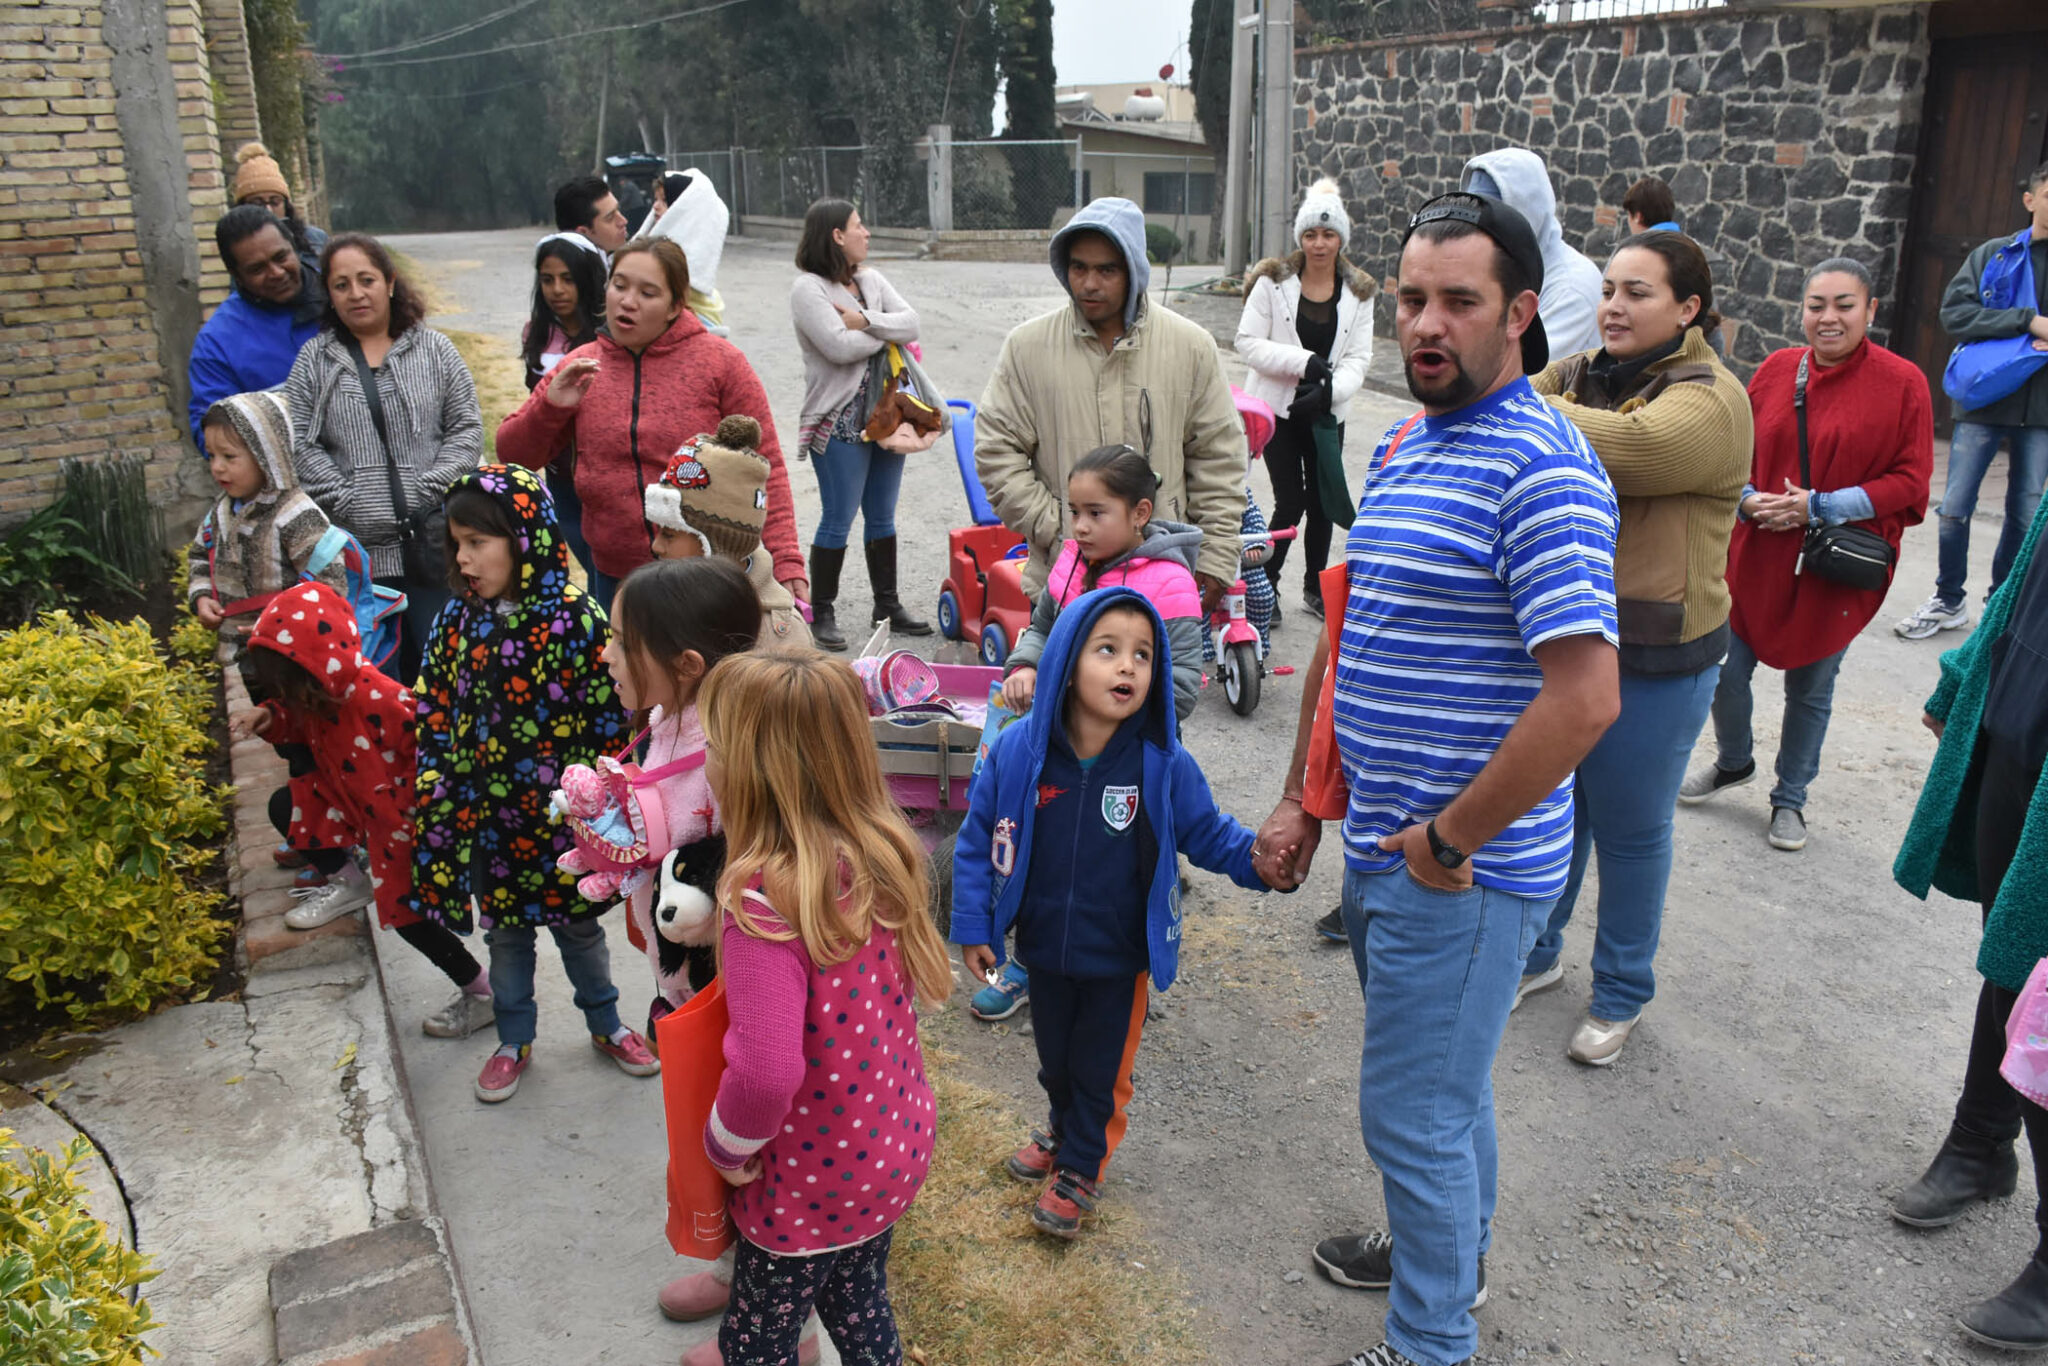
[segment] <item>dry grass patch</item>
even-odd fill
[[[1135,1221],[1111,1194],[1081,1240],[1059,1244],[1034,1232],[1026,1214],[1038,1191],[1008,1178],[1000,1163],[1029,1129],[998,1096],[947,1073],[952,1057],[927,1044],[939,1120],[933,1166],[922,1193],[897,1227],[891,1260],[891,1295],[912,1360],[935,1366],[1063,1366],[1206,1360],[1180,1277],[1142,1243]]]
[[[445,333],[455,345],[474,378],[483,419],[486,459],[495,459],[495,434],[499,423],[525,400],[528,394],[524,384],[524,367],[518,353],[507,340],[484,334],[444,328]]]

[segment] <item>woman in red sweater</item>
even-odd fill
[[[1882,536],[1896,553],[1905,529],[1924,520],[1932,469],[1931,400],[1924,375],[1910,361],[1867,341],[1876,308],[1870,274],[1859,262],[1839,257],[1816,266],[1805,283],[1802,327],[1809,347],[1781,349],[1766,358],[1748,385],[1756,430],[1751,483],[1743,492],[1729,554],[1732,639],[1711,709],[1719,750],[1716,762],[1691,774],[1681,788],[1680,801],[1691,805],[1754,779],[1751,678],[1758,662],[1785,671],[1786,698],[1768,838],[1774,848],[1795,852],[1807,841],[1803,811],[1808,786],[1816,775],[1830,715],[1834,680],[1850,643],[1881,607],[1886,590],[1860,590],[1797,569],[1807,528],[1853,522]],[[1794,386],[1805,370],[1810,481],[1802,478]]]
[[[607,296],[608,334],[577,348],[539,382],[527,399],[497,430],[499,459],[540,470],[573,443],[577,452],[574,485],[583,505],[584,532],[596,566],[590,589],[607,608],[621,578],[653,558],[643,510],[643,489],[655,482],[677,449],[700,433],[715,431],[722,416],[745,413],[761,424],[759,451],[769,464],[762,541],[774,560],[775,577],[803,601],[810,593],[798,540],[791,490],[763,388],[739,348],[709,333],[686,305],[689,283],[688,263],[680,249],[665,239],[634,240],[612,256]]]

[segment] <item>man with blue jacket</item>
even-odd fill
[[[268,208],[253,204],[236,207],[222,217],[216,227],[216,246],[235,288],[201,328],[190,356],[188,417],[195,442],[205,454],[202,419],[213,403],[236,394],[276,388],[283,384],[302,345],[317,333],[327,304],[316,261],[298,255],[285,228]]]
[[[1019,1181],[1044,1184],[1031,1219],[1045,1233],[1071,1240],[1098,1198],[1097,1184],[1125,1129],[1132,1067],[1146,1013],[1148,979],[1164,991],[1175,979],[1181,928],[1179,856],[1255,891],[1266,888],[1253,868],[1253,832],[1218,809],[1196,761],[1177,741],[1166,631],[1155,609],[1138,592],[1115,586],[1081,595],[1056,619],[1041,660],[1038,689],[1029,714],[997,736],[975,781],[956,847],[951,934],[969,971],[984,976],[1002,962],[1005,936],[1013,926],[1027,973],[1049,1120],[1006,1163]]]
[[[2005,577],[2032,522],[2048,479],[2048,367],[2042,368],[2010,395],[1955,416],[1945,485],[1938,508],[1939,522],[1937,583],[1934,596],[1893,628],[1904,639],[1921,639],[1969,624],[1965,595],[1970,526],[1979,487],[2002,442],[2009,445],[2011,461],[2004,524],[1991,565],[1989,589],[1994,592]],[[2048,353],[2048,162],[2031,173],[2022,202],[2032,218],[2029,226],[2010,236],[1993,239],[1974,250],[1948,285],[1939,310],[1943,327],[1959,344],[2031,336],[2033,349]]]

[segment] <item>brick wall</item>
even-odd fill
[[[101,0],[0,0],[0,525],[11,524],[46,504],[58,486],[61,459],[126,453],[147,454],[154,496],[186,527],[207,484],[173,405],[144,284],[142,259],[130,202]],[[207,242],[225,199],[196,0],[171,0],[166,6],[192,197],[192,220]],[[226,279],[209,251],[200,283],[210,304],[224,295]]]
[[[1590,22],[1447,39],[1407,39],[1298,53],[1296,154],[1301,187],[1319,173],[1337,173],[1355,221],[1349,254],[1378,277],[1393,274],[1407,217],[1425,198],[1455,187],[1467,157],[1503,146],[1527,146],[1549,162],[1566,240],[1602,264],[1615,243],[1619,201],[1630,182],[1652,172],[1672,184],[1686,229],[1716,257],[1716,308],[1733,323],[1732,355],[1745,369],[1798,337],[1798,296],[1805,268],[1831,255],[1849,255],[1871,266],[1881,300],[1891,301],[1907,219],[1928,52],[1924,5],[1843,11],[1715,11],[1655,20]],[[1877,334],[1896,310],[1882,308]]]
[[[235,150],[247,142],[261,140],[261,135],[245,21],[239,0],[200,0],[207,64],[215,96],[214,103],[221,161],[227,175],[232,178]]]

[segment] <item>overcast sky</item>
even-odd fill
[[[1058,85],[1136,82],[1156,79],[1159,67],[1171,61],[1176,68],[1175,83],[1185,82],[1188,63],[1184,45],[1192,7],[1191,0],[1054,0],[1053,26],[1055,71]]]

